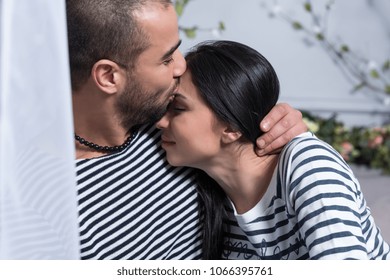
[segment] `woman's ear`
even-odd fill
[[[225,145],[226,144],[232,143],[236,141],[242,137],[242,133],[233,128],[229,126],[228,126],[223,130],[222,135],[222,141]]]
[[[122,88],[125,82],[125,72],[121,69],[119,65],[112,61],[107,59],[101,59],[94,64],[91,75],[94,80],[97,87],[102,91],[108,94],[113,94],[119,91],[120,88]]]

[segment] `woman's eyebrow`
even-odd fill
[[[175,94],[174,100],[175,99],[177,98],[185,100],[188,99],[187,97],[179,92],[178,92],[176,93]]]

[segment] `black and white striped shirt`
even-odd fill
[[[225,251],[224,258],[239,259],[390,259],[389,246],[383,239],[367,206],[359,185],[350,168],[333,148],[318,139],[309,132],[293,139],[283,150],[279,160],[276,184],[271,184],[261,201],[252,209],[242,215],[232,213],[231,231],[228,242],[229,249]],[[234,222],[234,215],[238,222]]]
[[[153,126],[147,126],[140,129],[129,147],[118,153],[91,159],[76,160],[77,172],[79,221],[81,244],[81,259],[199,259],[201,255],[201,244],[197,197],[193,172],[187,168],[175,168],[170,166],[165,159],[165,154],[160,145],[160,132]]]

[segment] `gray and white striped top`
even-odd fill
[[[334,149],[310,133],[306,133],[295,138],[285,147],[280,156],[276,184],[271,184],[262,200],[252,209],[242,215],[238,215],[235,211],[231,214],[237,218],[238,223],[232,222],[227,245],[231,247],[225,251],[224,257],[234,259],[385,259],[390,259],[389,246],[383,239],[375,223],[361,191],[360,186],[349,167]]]
[[[153,126],[147,126],[140,129],[129,147],[118,153],[91,159],[77,160],[78,207],[81,244],[81,259],[199,259],[201,255],[200,227],[198,218],[198,207],[194,176],[191,169],[171,167],[165,160],[165,154],[160,145],[160,132]]]

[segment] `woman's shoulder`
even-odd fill
[[[345,170],[349,170],[349,166],[338,152],[331,146],[329,144],[318,138],[311,132],[306,132],[292,139],[284,148],[281,153],[279,161],[282,165],[287,166],[305,166],[310,169],[314,166],[331,167],[331,166],[337,169],[341,168]]]
[[[290,140],[290,141],[284,148],[282,152],[282,153],[295,152],[302,150],[315,149],[323,149],[333,151],[331,152],[335,151],[334,148],[325,142],[319,139],[311,132],[306,132],[297,136]]]
[[[303,147],[313,145],[325,145],[326,143],[319,139],[314,133],[310,132],[306,132],[297,136],[290,140],[290,142],[285,146],[284,150],[289,150],[294,149],[298,146],[299,147]]]

